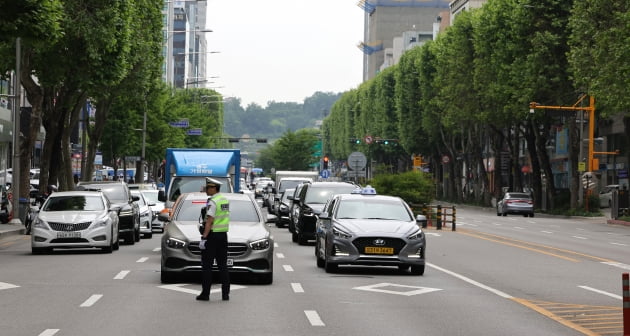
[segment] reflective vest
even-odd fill
[[[214,232],[228,232],[229,226],[229,202],[222,194],[218,193],[209,199],[216,204],[216,210],[212,230]]]

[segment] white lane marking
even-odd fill
[[[316,311],[312,310],[305,310],[304,312],[307,318],[312,326],[325,326],[325,325],[321,319]]]
[[[274,247],[277,248],[280,246],[276,243],[274,243]]]
[[[93,295],[80,305],[80,307],[89,307],[95,304],[103,295],[101,294],[95,294]]]
[[[617,262],[603,262],[603,264],[609,265],[615,267],[627,270],[630,270],[630,265]]]
[[[37,336],[52,336],[56,334],[60,329],[46,329],[41,333]]]
[[[294,270],[291,265],[282,265],[285,271],[288,272],[293,272]]]
[[[502,226],[502,223],[492,223],[496,226]]]
[[[613,245],[624,246],[628,246],[627,244],[612,242],[609,243]]]
[[[184,284],[172,284],[168,285],[156,286],[159,288],[181,292],[189,294],[197,295],[200,294],[201,290],[192,289],[188,288],[184,288],[183,286],[192,285],[190,284],[182,283]],[[246,286],[232,284],[230,287],[230,290],[236,290],[246,288]],[[214,288],[216,289],[211,289],[210,294],[216,293],[220,293],[221,292],[221,288]]]
[[[443,289],[415,286],[402,285],[390,283],[380,283],[374,285],[355,287],[352,289],[358,290],[378,292],[397,295],[410,296],[429,293],[442,290]],[[381,289],[388,287],[409,289],[408,291],[397,290],[393,290]]]
[[[591,291],[597,293],[605,295],[616,299],[622,300],[622,296],[614,294],[590,287],[586,286],[577,286],[580,288]]]
[[[157,252],[161,251],[161,247],[156,247],[158,248],[155,248],[151,251],[156,252]]]
[[[526,221],[531,224],[535,224],[538,222],[534,221]]]
[[[573,238],[585,240],[589,238],[578,236],[572,236]]]
[[[150,258],[146,257],[143,257],[139,259],[135,262],[139,263],[142,263],[148,260]]]
[[[125,278],[130,272],[129,270],[124,270],[120,272],[113,278],[116,280],[120,280]]]
[[[478,227],[480,225],[468,223],[467,225],[474,227]],[[458,224],[460,224],[459,222]]]
[[[425,233],[427,235],[438,236],[438,237],[442,235],[440,233],[426,232]]]
[[[277,258],[282,259],[286,258],[285,257],[283,253],[276,253]]]
[[[0,290],[7,289],[16,288],[20,287],[20,286],[8,283],[0,282]]]
[[[576,230],[581,231],[586,231],[586,229],[582,228],[576,228]]]
[[[513,227],[516,229],[522,230],[525,228],[521,227]]]
[[[497,295],[510,300],[512,296],[508,294],[478,282],[459,274],[440,267],[431,263],[427,263],[427,265],[435,269],[443,272],[452,276],[460,279],[473,285],[491,292]]]
[[[555,232],[547,231],[540,231],[543,233],[552,234]]]
[[[291,286],[295,294],[296,293],[304,293],[304,290],[301,284],[299,283],[291,283]]]

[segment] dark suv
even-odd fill
[[[77,190],[96,190],[101,191],[105,194],[112,204],[112,206],[118,208],[119,226],[119,236],[124,239],[127,244],[132,245],[140,240],[140,220],[139,207],[136,201],[140,200],[138,196],[132,196],[126,183],[122,181],[93,181],[89,182],[78,182]]]
[[[315,182],[303,184],[299,194],[293,197],[293,201],[296,206],[296,211],[293,215],[293,224],[292,241],[302,245],[306,244],[309,239],[314,241],[317,217],[321,212],[327,201],[332,196],[338,194],[348,194],[357,188],[357,185],[345,182]]]

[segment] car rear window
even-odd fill
[[[100,211],[105,209],[105,206],[101,197],[97,196],[61,196],[59,197],[50,197],[44,206],[43,211]]]
[[[509,193],[506,198],[515,199],[513,198],[520,199],[529,199],[531,198],[530,195],[529,195],[525,193]]]
[[[249,200],[229,200],[230,212],[230,222],[258,222],[259,218],[253,203]],[[180,221],[199,221],[201,213],[201,208],[205,206],[205,201],[201,200],[189,200],[182,203],[180,208],[177,211],[175,220]]]

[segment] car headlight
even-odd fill
[[[33,228],[48,229],[48,225],[47,225],[46,221],[43,220],[38,217],[33,221],[32,226]]]
[[[252,250],[263,250],[269,248],[270,244],[270,240],[266,238],[264,239],[262,239],[251,242],[249,244]]]
[[[101,226],[107,226],[108,224],[108,217],[104,217],[96,219],[93,223],[96,227]]]
[[[186,246],[186,242],[182,240],[174,238],[168,238],[166,241],[166,245],[171,248],[176,248],[178,249],[183,248]]]
[[[332,230],[333,230],[333,234],[334,236],[339,238],[348,239],[352,237],[350,234],[342,230],[337,227],[333,227]]]
[[[407,237],[410,240],[422,239],[424,235],[422,230],[421,229],[417,229],[419,230],[415,232]]]

